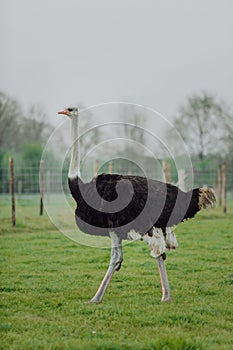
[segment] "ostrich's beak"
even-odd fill
[[[60,114],[69,115],[69,111],[66,109],[62,111],[57,112],[59,113],[57,114]]]

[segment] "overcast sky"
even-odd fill
[[[65,106],[78,103],[88,106],[105,102],[123,100],[147,105],[157,110],[171,120],[180,104],[192,93],[204,90],[223,98],[229,103],[233,104],[233,19],[233,0],[151,0],[147,1],[121,0],[116,1],[104,0],[93,1],[65,0],[42,0],[38,1],[28,0],[0,0],[0,40],[1,44],[0,67],[0,89],[20,101],[25,109],[35,103],[42,105],[48,113],[51,122],[56,122],[57,118],[56,111]]]

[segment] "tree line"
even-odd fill
[[[176,147],[176,135],[175,130],[178,130],[182,137],[191,156],[202,161],[211,157],[226,158],[233,159],[232,155],[233,149],[233,113],[232,108],[223,101],[212,95],[205,92],[198,94],[194,94],[188,97],[186,102],[181,105],[173,121],[173,128],[167,129],[167,139],[171,146]]]
[[[1,91],[0,94],[0,165],[4,162],[8,161],[8,154],[13,155],[17,158],[26,162],[30,162],[32,164],[36,164],[41,157],[42,149],[44,143],[51,132],[52,126],[46,122],[46,114],[42,107],[35,105],[31,106],[27,112],[24,112],[19,102]]]
[[[207,167],[210,159],[228,159],[233,162],[233,115],[231,107],[223,101],[212,95],[205,92],[201,92],[203,93],[190,95],[185,102],[179,108],[173,120],[173,127],[166,130],[167,140],[167,145],[176,152],[177,142],[176,138],[177,132],[181,135],[192,158],[197,168],[206,161]],[[1,91],[0,93],[0,182],[3,177],[3,167],[7,168],[9,156],[13,156],[19,162],[39,169],[39,163],[45,143],[52,132],[54,127],[46,121],[48,120],[46,113],[42,107],[37,105],[32,106],[25,112],[18,101]],[[124,114],[123,118],[126,122],[121,138],[131,139],[143,145],[146,145],[146,136],[142,128],[130,127],[126,123],[130,121],[131,125],[137,125],[143,122],[146,126],[146,115],[140,115],[139,110],[133,106],[128,106],[120,112]],[[81,153],[85,154],[92,147],[101,143],[106,136],[101,134],[99,128],[91,127],[93,119],[90,111],[88,110],[84,113],[85,118],[80,118],[80,131],[90,130],[80,140]],[[61,130],[61,141],[66,147],[66,140],[70,140],[70,126]],[[51,156],[50,164],[56,164],[56,158],[60,155],[53,153]],[[128,152],[127,148],[130,145],[126,143],[124,147],[121,151],[123,156]],[[138,152],[132,147],[131,152]]]

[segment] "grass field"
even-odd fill
[[[94,294],[106,270],[109,260],[109,250],[92,248],[76,244],[64,236],[55,228],[46,215],[39,217],[38,200],[23,198],[17,203],[17,226],[12,228],[10,222],[10,199],[0,198],[1,202],[1,256],[1,334],[0,349],[59,349],[63,350],[82,349],[116,350],[121,349],[159,349],[166,350],[233,349],[232,285],[233,277],[232,250],[233,204],[228,210],[227,216],[223,214],[219,208],[201,213],[194,219],[180,225],[176,230],[179,246],[176,252],[167,254],[167,267],[173,298],[172,304],[160,304],[161,290],[156,262],[149,254],[148,248],[144,242],[135,242],[124,247],[124,260],[121,270],[116,273],[102,303],[97,305],[85,304]]]

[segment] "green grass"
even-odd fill
[[[109,250],[92,248],[76,244],[61,234],[51,223],[47,216],[39,217],[38,199],[24,198],[17,202],[17,226],[12,228],[10,222],[10,201],[1,197],[1,237],[1,279],[0,283],[1,293],[1,332],[0,349],[65,349],[97,349],[101,350],[136,349],[188,350],[207,349],[232,349],[233,340],[232,331],[232,243],[233,205],[225,216],[219,208],[201,213],[194,219],[181,224],[176,230],[179,246],[176,252],[167,254],[167,269],[174,301],[170,304],[160,304],[161,290],[156,261],[150,257],[148,248],[144,242],[137,242],[124,246],[124,260],[121,270],[115,274],[102,303],[97,305],[85,304],[94,294],[106,270],[109,260]]]

